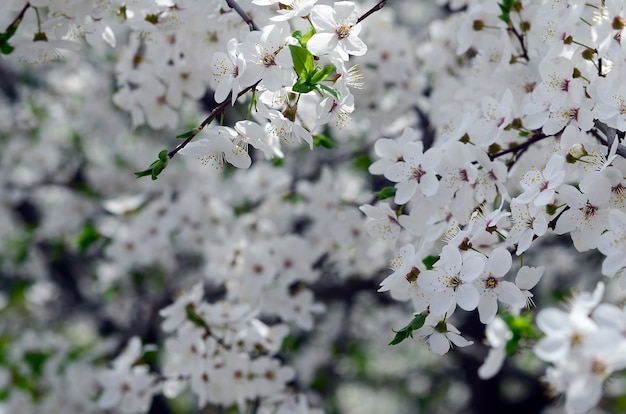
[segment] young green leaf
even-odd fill
[[[294,45],[289,45],[289,47],[294,65],[294,69],[298,75],[300,79],[309,80],[315,69],[314,57],[308,50],[303,47]]]
[[[397,189],[392,186],[388,186],[383,188],[379,191],[374,193],[374,195],[378,197],[379,200],[384,200],[395,196]]]
[[[325,94],[330,96],[337,101],[341,101],[341,95],[339,91],[335,88],[322,84],[315,84],[315,89],[319,91],[320,93]]]
[[[393,331],[397,333],[396,334],[393,340],[388,345],[396,345],[409,338],[410,336],[412,339],[412,332],[420,328],[424,325],[427,313],[423,313],[421,314],[416,314],[413,320],[406,326],[398,331]]]
[[[150,165],[148,169],[139,172],[135,172],[136,177],[138,178],[146,176],[151,176],[152,180],[156,180],[158,176],[167,166],[169,159],[169,151],[166,149],[159,152],[158,157],[159,159],[155,161]]]
[[[316,32],[315,28],[313,26],[308,32],[303,35],[299,41],[303,47],[307,47],[306,46],[309,40]]]
[[[302,93],[306,93],[310,92],[315,89],[315,86],[310,84],[305,81],[307,80],[299,79],[298,80],[293,86],[292,89],[295,92]]]
[[[310,79],[310,83],[314,83],[312,84],[318,83],[326,79],[332,72],[336,71],[336,68],[332,65],[327,65],[323,68],[316,68]]]
[[[322,134],[318,134],[313,136],[313,143],[315,147],[322,147],[330,149],[336,147],[336,143],[332,140],[332,138],[326,135]]]
[[[194,128],[194,129],[183,133],[176,136],[177,139],[185,139],[190,138],[194,136],[199,132],[197,128]]]

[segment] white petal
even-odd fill
[[[481,366],[478,371],[478,376],[482,379],[487,379],[491,378],[496,375],[499,371],[504,361],[505,357],[505,352],[504,348],[492,348],[484,362]]]
[[[456,301],[459,306],[466,311],[470,311],[474,309],[478,306],[479,302],[479,294],[476,288],[473,284],[464,283],[457,288],[456,295]]]
[[[429,340],[429,344],[432,352],[439,355],[443,355],[449,351],[450,347],[450,343],[446,337],[442,333],[435,332],[430,336]]]

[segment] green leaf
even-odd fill
[[[428,270],[432,270],[435,263],[439,260],[439,256],[430,255],[422,259],[422,261]]]
[[[166,149],[159,152],[158,157],[161,161],[167,162],[168,160],[168,155],[169,151]]]
[[[515,0],[504,0],[503,2],[498,4],[499,7],[502,13],[502,14],[498,16],[498,18],[508,24],[512,23],[511,22],[510,17],[510,13],[512,9],[514,1]]]
[[[388,186],[383,188],[379,191],[374,193],[374,195],[378,197],[379,200],[384,200],[395,196],[397,189],[392,186]]]
[[[305,47],[310,39],[316,32],[315,28],[313,26],[309,31],[302,36],[299,40],[302,46]]]
[[[185,307],[187,319],[188,320],[198,326],[201,327],[205,328],[206,330],[210,330],[208,325],[204,319],[199,315],[195,311],[193,305],[190,304]]]
[[[294,66],[294,69],[298,75],[300,79],[309,80],[315,69],[314,56],[306,48],[299,46],[293,45],[289,45],[290,50]]]
[[[136,176],[136,178],[147,176],[151,176],[152,180],[156,180],[159,174],[166,168],[169,161],[169,151],[166,149],[159,152],[158,157],[159,159],[155,161],[150,165],[148,169],[134,173]]]
[[[0,34],[0,53],[5,54],[9,54],[15,49],[8,42],[11,38],[16,32],[22,20],[20,19],[15,21],[8,27],[6,32]]]
[[[198,133],[198,131],[195,127],[194,129],[178,135],[175,137],[178,139],[185,139],[190,138],[194,136]]]
[[[322,84],[316,84],[315,87],[319,92],[324,94],[329,95],[335,100],[339,102],[341,99],[341,95],[339,91],[335,88]]]
[[[336,143],[332,140],[332,138],[326,135],[322,134],[317,134],[313,136],[313,143],[315,147],[321,147],[319,146],[326,148],[331,149],[336,147]]]
[[[88,248],[103,237],[97,230],[93,223],[88,223],[84,225],[84,226],[80,234],[76,238],[76,242],[78,246],[78,250],[80,254],[84,254]]]
[[[8,41],[0,41],[0,53],[7,55],[13,52],[14,48],[14,47],[9,44]]]
[[[292,33],[292,37],[294,37],[302,46],[302,38],[303,36],[301,31],[299,30],[297,30]]]
[[[309,81],[309,82],[313,84],[318,83],[324,80],[332,73],[336,71],[336,69],[334,65],[327,65],[323,68],[316,68]]]
[[[424,325],[427,316],[427,312],[415,315],[413,320],[406,326],[398,331],[394,331],[396,334],[393,340],[388,345],[396,345],[409,338],[410,336],[412,339],[412,332],[420,328]]]
[[[372,160],[369,156],[368,154],[361,154],[353,158],[353,162],[352,165],[354,169],[367,172],[369,170],[369,166],[371,165],[373,161]]]
[[[293,85],[292,90],[295,92],[302,93],[306,93],[310,92],[315,89],[316,85],[311,85],[304,80],[302,79],[298,79],[298,81]]]

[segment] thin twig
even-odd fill
[[[214,118],[225,110],[231,102],[230,98],[232,94],[231,92],[226,99],[217,106],[211,113],[208,117],[204,119],[197,129],[196,133],[189,137],[183,142],[179,145],[173,150],[168,153],[168,158],[170,159],[173,157],[190,142],[194,139],[196,135],[210,123]],[[247,87],[237,94],[237,100],[243,95],[251,90],[256,88],[260,81],[252,85]]]
[[[227,5],[237,12],[248,26],[249,26],[251,31],[255,30],[260,31],[259,27],[253,20],[241,7],[236,0],[226,0]]]
[[[28,8],[32,7],[31,6],[29,2],[27,2],[16,18],[15,18],[7,28],[8,29],[4,32],[7,33],[11,30],[17,28],[21,22]]]
[[[504,155],[511,153],[516,153],[525,150],[534,143],[544,139],[550,137],[543,134],[537,134],[527,141],[521,144],[511,148],[489,155],[490,160],[493,160]]]
[[[519,42],[522,50],[522,54],[521,57],[522,57],[527,61],[531,60],[530,59],[524,41],[524,36],[518,32],[516,28],[511,24],[508,30],[512,33],[513,33]]]
[[[375,12],[380,10],[384,7],[387,2],[387,0],[380,0],[378,4],[374,6],[360,17],[358,18],[357,23],[358,24],[359,23],[368,17]]]

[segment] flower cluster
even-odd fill
[[[307,391],[327,362],[336,348],[353,346],[345,337],[362,335],[373,323],[358,319],[359,290],[387,292],[398,303],[388,304],[394,327],[402,314],[413,314],[413,321],[397,332],[393,344],[415,335],[437,356],[480,341],[463,323],[468,312],[485,326],[490,352],[477,374],[483,379],[496,375],[517,350],[526,346],[549,365],[544,379],[556,393],[564,393],[568,412],[585,412],[600,402],[608,377],[624,369],[623,309],[603,301],[603,284],[592,294],[576,294],[568,312],[550,308],[539,311],[535,330],[523,324],[525,310],[542,301],[540,280],[553,281],[559,261],[541,262],[542,242],[556,239],[580,253],[599,251],[602,262],[593,276],[607,276],[625,288],[626,226],[626,89],[625,8],[621,1],[455,0],[424,4],[408,0],[383,9],[386,3],[319,0],[150,0],[120,1],[17,0],[0,4],[0,49],[9,74],[28,80],[18,87],[0,85],[0,189],[0,276],[9,288],[0,298],[11,321],[19,321],[23,311],[41,322],[32,329],[59,331],[39,343],[13,326],[0,335],[0,350],[12,348],[16,363],[0,358],[0,411],[28,407],[45,412],[147,412],[156,395],[195,400],[193,404],[243,412],[314,413],[308,402],[324,400]],[[173,130],[181,129],[178,143],[136,176],[160,177],[158,183],[127,180],[148,161],[157,143],[171,147]],[[328,311],[324,332],[290,356],[284,344],[313,337],[321,314]],[[88,342],[72,349],[72,329],[84,329],[89,324]],[[61,399],[65,385],[82,389]],[[75,375],[86,378],[83,384],[72,383]],[[423,20],[414,25],[411,9]],[[24,63],[43,66],[32,71]]]

